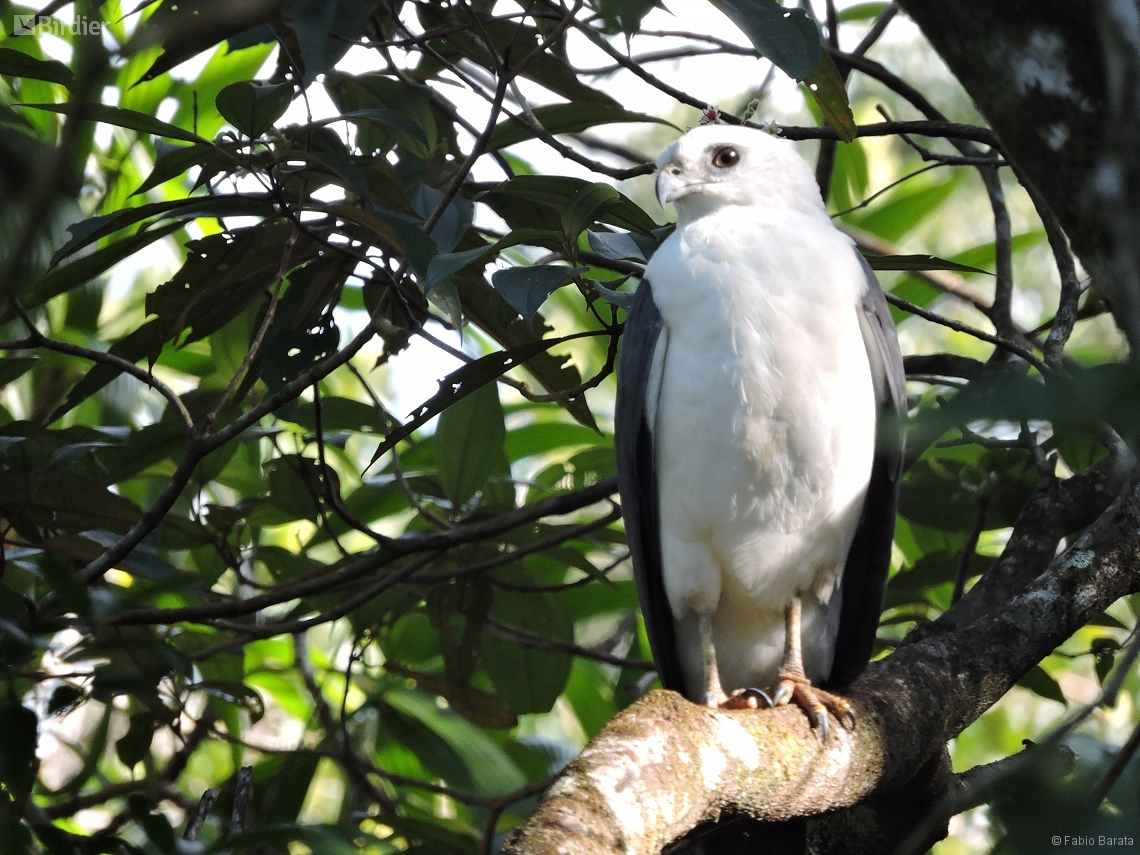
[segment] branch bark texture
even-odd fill
[[[905,788],[920,771],[938,771],[945,742],[974,721],[1054,648],[1120,597],[1140,590],[1140,478],[1132,481],[1072,547],[1002,606],[975,619],[965,619],[956,629],[906,645],[873,666],[849,690],[859,720],[852,732],[838,728],[823,746],[797,709],[733,712],[705,709],[669,692],[655,691],[623,712],[592,742],[553,785],[533,816],[511,835],[503,851],[509,855],[549,853],[654,855],[702,822],[718,818],[722,813],[745,814],[764,820],[782,820],[850,807],[874,795]],[[860,851],[860,842],[848,840],[849,851]],[[901,839],[908,830],[900,828],[890,837]],[[882,828],[875,831],[878,845],[884,842]]]
[[[1049,204],[1099,291],[1112,302],[1114,314],[1135,348],[1140,339],[1140,259],[1135,238],[1140,234],[1140,155],[1135,145],[1140,119],[1136,112],[1140,74],[1140,13],[1134,4],[1112,0],[1016,0],[1000,3],[976,0],[948,3],[937,0],[900,0],[899,5],[917,24],[986,117],[1019,175]]]

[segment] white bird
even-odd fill
[[[846,701],[814,686],[844,686],[864,670],[872,651],[889,565],[902,464],[906,397],[901,354],[884,295],[868,265],[827,214],[811,171],[789,143],[741,126],[710,125],[691,129],[658,159],[657,196],[676,205],[677,226],[652,257],[626,322],[618,379],[616,446],[623,513],[645,618],[662,684],[710,706],[754,706],[761,695],[771,706],[796,701],[828,739],[828,713],[854,721]]]

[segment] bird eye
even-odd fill
[[[715,152],[712,161],[713,165],[720,168],[728,168],[738,163],[740,156],[737,150],[731,147],[722,147]]]

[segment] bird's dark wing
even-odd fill
[[[676,649],[673,617],[664,587],[661,550],[658,489],[654,444],[650,430],[647,404],[654,353],[663,328],[663,319],[653,299],[649,281],[642,280],[625,323],[617,379],[618,386],[615,413],[615,447],[622,511],[642,609],[659,676],[664,687],[684,693],[683,675]]]
[[[834,660],[828,683],[835,686],[848,685],[863,671],[872,653],[889,569],[904,456],[906,405],[905,373],[895,328],[884,293],[869,265],[861,258],[868,281],[860,309],[860,321],[874,382],[877,408],[877,441],[871,476],[858,528],[847,558],[841,584],[842,605]]]

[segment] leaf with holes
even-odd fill
[[[713,0],[748,38],[757,50],[793,79],[802,81],[817,73],[820,65],[821,43],[818,27],[804,9],[786,9],[774,0]]]
[[[856,127],[844,81],[830,55],[824,51],[820,57],[818,72],[805,79],[804,84],[819,107],[828,125],[833,128],[843,141],[849,143],[855,139]]]

